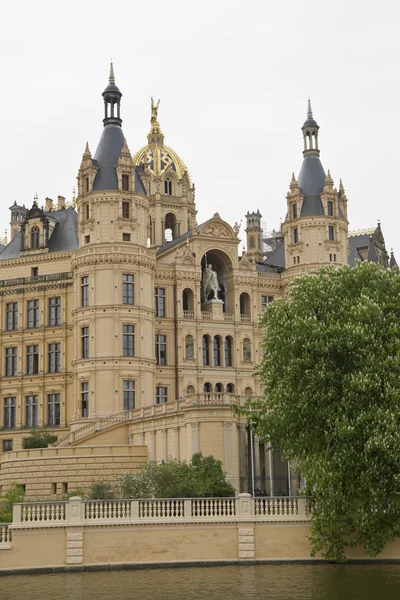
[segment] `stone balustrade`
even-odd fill
[[[119,523],[129,524],[177,522],[212,522],[229,520],[238,521],[249,519],[257,521],[285,521],[308,520],[310,512],[306,497],[271,497],[253,498],[248,494],[240,494],[236,497],[224,498],[157,499],[121,500],[83,500],[79,497],[74,497],[65,502],[35,502],[14,504],[12,529],[50,527],[81,525],[113,525]],[[0,540],[7,539],[7,534],[3,532],[0,536]]]
[[[10,524],[6,523],[0,523],[0,549],[9,549],[11,548],[12,536],[11,530],[9,527]]]

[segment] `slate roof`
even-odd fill
[[[301,216],[313,216],[324,215],[324,211],[320,196],[324,186],[326,178],[326,175],[320,160],[318,156],[305,156],[303,162],[298,179],[298,185],[304,198],[301,211]]]
[[[285,268],[285,245],[283,239],[282,242],[278,245],[276,249],[267,254],[266,259],[265,257],[264,265],[267,265],[283,269]]]
[[[99,168],[94,181],[93,186],[93,191],[106,190],[118,190],[118,182],[115,167],[121,154],[122,149],[124,145],[124,135],[120,126],[113,124],[107,124],[104,129],[97,148],[93,158],[93,164]]]
[[[349,266],[355,266],[357,260],[363,260],[363,259],[357,248],[369,248],[370,244],[370,234],[361,234],[359,235],[349,236],[348,240],[349,244],[349,251],[348,262]]]
[[[49,252],[53,252],[68,251],[77,249],[79,245],[77,236],[78,218],[77,212],[72,208],[67,208],[56,211],[44,212],[45,216],[57,221],[49,241]],[[0,260],[19,258],[21,253],[21,232],[20,231],[0,253]]]

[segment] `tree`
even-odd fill
[[[25,495],[23,488],[17,484],[12,484],[9,488],[4,494],[0,495],[0,523],[11,523],[13,519],[13,504],[16,503],[23,502]]]
[[[47,448],[49,444],[53,444],[57,440],[57,436],[51,433],[44,428],[36,428],[32,429],[29,437],[23,439],[23,445],[22,443],[24,449],[43,448]]]
[[[170,459],[161,464],[154,461],[150,461],[144,464],[138,473],[126,473],[119,478],[121,487],[122,497],[127,498],[174,498],[197,497],[224,497],[234,495],[234,488],[227,480],[220,461],[211,456],[203,457],[202,453],[198,453],[192,456],[192,462],[180,461]]]
[[[286,459],[293,461],[306,483],[305,492],[312,496],[313,508],[311,531],[312,553],[321,552],[328,559],[345,560],[345,547],[363,546],[368,555],[376,556],[388,541],[400,535],[400,278],[396,272],[364,261],[353,268],[325,267],[311,274],[298,277],[290,284],[285,298],[267,306],[261,320],[265,330],[263,359],[258,369],[265,392],[265,400],[252,401],[253,411],[247,418],[259,437],[282,447]]]

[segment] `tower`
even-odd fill
[[[21,206],[17,205],[16,200],[10,208],[11,218],[10,224],[11,230],[11,241],[20,230],[22,222],[24,221],[27,213],[28,212],[25,206]]]
[[[262,260],[262,231],[261,220],[262,216],[257,208],[257,212],[250,213],[249,210],[246,215],[246,221],[247,255],[248,258],[256,260]]]
[[[335,188],[329,169],[326,175],[321,163],[318,140],[319,126],[313,116],[310,99],[308,102],[307,118],[302,127],[304,149],[303,150],[303,163],[297,181],[293,172],[287,199],[287,215],[282,227],[282,231],[285,242],[285,260],[287,272],[291,276],[304,269],[308,270],[330,263],[341,265],[347,264],[348,256],[348,240],[347,199],[342,182],[340,181],[339,191]]]
[[[174,150],[164,144],[164,137],[158,120],[159,100],[156,104],[151,97],[151,127],[148,136],[148,144],[138,151],[133,160],[135,167],[140,170],[150,202],[150,216],[148,224],[149,238],[149,244],[158,248],[166,242],[172,241],[188,231],[197,227],[195,203],[194,199],[195,191],[186,165]]]
[[[130,410],[153,402],[154,354],[154,315],[153,294],[155,260],[154,251],[147,248],[147,225],[149,217],[149,202],[141,178],[142,170],[135,168],[122,128],[121,109],[122,94],[115,83],[114,69],[111,63],[108,84],[103,93],[104,107],[103,132],[93,157],[87,143],[78,174],[78,195],[77,199],[79,248],[74,255],[72,265],[76,303],[74,314],[74,379],[75,383],[74,402],[74,427],[78,426],[81,419],[94,419],[124,410]]]

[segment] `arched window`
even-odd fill
[[[31,228],[31,247],[32,249],[39,248],[40,240],[40,232],[39,227],[35,226]]]
[[[224,346],[225,367],[231,367],[232,365],[232,339],[229,335],[225,338],[224,345]]]
[[[165,216],[165,229],[164,233],[165,241],[171,241],[177,237],[178,236],[176,218],[174,214],[172,213],[167,213]]]
[[[250,339],[246,338],[243,341],[243,361],[246,362],[251,362],[252,358],[251,357],[251,343]]]
[[[216,383],[215,386],[215,392],[216,394],[220,394],[223,393],[224,389],[224,387],[222,383]]]
[[[214,366],[221,366],[221,339],[219,336],[215,336],[213,342],[213,362]]]
[[[164,182],[164,191],[165,195],[172,195],[172,182],[168,177]]]
[[[203,365],[206,365],[205,366],[210,364],[210,341],[209,336],[205,335],[204,335],[202,339],[202,345],[203,361]]]
[[[240,294],[240,308],[241,320],[244,321],[250,321],[251,310],[250,307],[250,297],[248,293],[244,292]]]
[[[249,241],[249,247],[251,248],[255,248],[255,240],[254,236],[250,236]]]
[[[194,358],[194,340],[193,336],[189,335],[185,337],[185,359],[188,360],[193,360]]]
[[[229,393],[234,394],[235,392],[235,388],[234,384],[230,383],[228,383],[226,387],[226,393]]]
[[[204,394],[210,394],[212,390],[212,388],[211,383],[207,382],[205,382],[203,388]]]
[[[183,290],[182,295],[182,302],[184,318],[193,318],[194,316],[194,296],[193,291],[189,288],[187,288]]]

